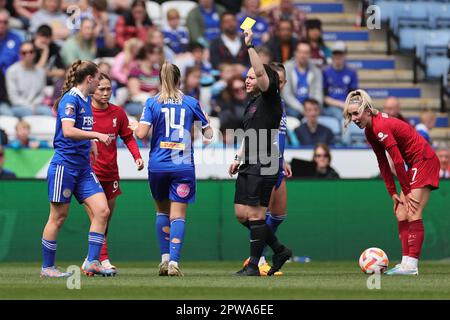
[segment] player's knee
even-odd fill
[[[67,215],[61,215],[53,219],[52,220],[53,224],[55,225],[57,229],[60,229],[63,225],[66,219]]]
[[[95,214],[97,218],[105,221],[106,222],[108,221],[110,214],[110,209],[106,206],[101,208]]]

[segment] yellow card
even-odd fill
[[[256,22],[257,21],[249,17],[247,17],[243,22],[240,27],[243,30],[251,29]]]

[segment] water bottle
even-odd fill
[[[312,260],[309,257],[305,256],[294,256],[293,259],[294,262],[303,263],[308,263]]]

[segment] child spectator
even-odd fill
[[[187,27],[180,26],[180,16],[179,12],[175,9],[170,9],[167,13],[168,26],[162,29],[164,37],[164,43],[176,54],[183,53],[187,51],[187,47],[189,40],[189,35]]]
[[[436,116],[434,112],[430,110],[426,110],[421,113],[420,118],[420,123],[415,126],[415,128],[421,136],[425,138],[425,140],[429,143],[431,143],[429,131],[435,127],[436,120]]]
[[[16,138],[10,142],[9,146],[14,149],[18,150],[19,149],[28,149],[47,148],[49,144],[45,141],[40,141],[35,138],[30,136],[30,132],[31,128],[29,123],[23,120],[19,120],[15,126],[16,134]]]

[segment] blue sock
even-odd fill
[[[156,229],[157,237],[159,242],[161,255],[164,254],[168,254],[169,252],[170,230],[170,222],[169,217],[167,214],[161,213],[157,213],[156,220]],[[169,232],[167,232],[163,231],[165,230]]]
[[[43,268],[51,267],[55,265],[55,258],[57,246],[56,241],[52,241],[46,240],[42,237],[42,242],[43,262]]]
[[[269,210],[266,214],[266,223],[272,231],[275,234],[279,225],[283,222],[286,217],[286,215],[274,216],[272,214]]]
[[[170,237],[170,261],[180,262],[179,261],[180,257],[180,253],[182,246],[184,236],[185,226],[185,220],[183,219],[176,219],[171,222]]]
[[[104,235],[99,233],[93,232],[89,232],[88,243],[89,241],[88,256],[88,261],[99,260],[100,254],[101,249],[104,241]]]

